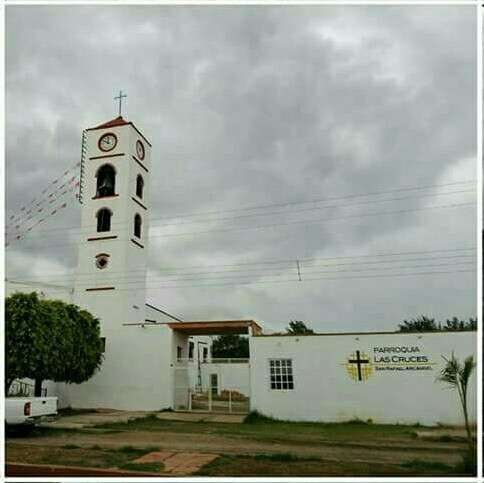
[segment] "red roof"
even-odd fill
[[[95,127],[86,129],[86,131],[88,131],[108,128],[127,125],[131,125],[146,142],[151,148],[151,144],[149,141],[136,127],[133,123],[125,120],[122,116],[119,116],[114,119],[100,125],[96,126]]]
[[[130,124],[128,121],[124,120],[122,116],[118,116],[118,117],[112,120],[97,126],[90,128],[90,130],[97,129],[107,128],[112,127],[125,125]]]
[[[252,335],[258,335],[262,333],[262,329],[254,320],[228,320],[224,321],[195,321],[171,322],[165,323],[173,330],[184,333],[188,335],[209,335],[232,334],[245,334],[249,333],[249,328],[252,328]]]

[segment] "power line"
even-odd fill
[[[151,222],[156,221],[168,220],[198,216],[204,215],[219,214],[276,207],[291,206],[302,204],[320,203],[330,201],[386,194],[390,194],[396,192],[422,190],[459,184],[466,184],[474,181],[462,181],[458,182],[436,185],[431,185],[409,188],[404,188],[361,194],[357,194],[293,202],[287,202],[246,207],[224,210],[211,211],[157,218],[150,218],[150,226],[171,226],[187,224],[193,224],[218,221],[224,221],[230,219],[238,219],[247,217],[264,216],[275,214],[285,214],[286,212],[277,212],[259,213],[240,215],[230,217],[184,222],[168,223],[156,225]],[[368,200],[341,205],[332,205],[294,210],[289,213],[293,213],[348,206],[355,206],[373,203],[378,203],[426,197],[475,192],[475,189],[465,189],[461,190],[434,194],[425,194],[378,200]],[[71,229],[80,233],[84,232],[83,228],[79,228],[77,224],[76,226],[61,227],[42,230],[37,230],[37,234],[43,231],[63,231]],[[119,222],[121,223],[113,223],[113,226],[123,226],[127,224],[131,225],[131,222],[127,223]],[[96,227],[96,223],[91,225],[86,225],[84,228]]]
[[[156,277],[142,275],[147,270],[129,270],[129,273],[143,271],[136,279],[133,275],[121,276],[115,274],[122,273],[126,273],[126,271],[116,271],[100,274],[99,275],[102,281],[132,279],[141,282],[147,278],[152,281],[159,278],[199,275],[205,275],[231,273],[260,272],[264,272],[276,270],[296,270],[293,260],[289,259],[280,263],[284,263],[285,266],[250,268],[244,268],[212,271],[184,272],[165,274],[160,275]],[[342,266],[379,265],[408,262],[458,259],[465,258],[475,258],[475,254],[470,255],[460,255],[440,256],[409,258],[393,260],[361,261],[354,261],[342,263],[315,263],[309,259],[299,259],[299,262],[304,262],[304,266],[299,268],[305,273],[312,273],[310,269],[316,268],[324,266],[329,268]],[[42,278],[43,281],[53,281],[58,280],[75,282],[80,276],[93,277],[94,272],[86,272],[83,274],[66,274],[55,277],[47,277],[43,276],[31,277],[22,277],[26,280]],[[168,271],[176,271],[174,268]],[[460,263],[467,263],[462,260]],[[92,284],[92,281],[87,284]]]
[[[304,283],[323,280],[344,280],[361,279],[384,278],[404,277],[413,276],[421,276],[445,274],[468,273],[475,273],[475,269],[466,269],[464,270],[442,271],[416,272],[412,273],[381,274],[373,275],[343,276],[345,277],[327,277],[305,278],[301,281],[297,278],[284,280],[264,281],[256,281],[228,283],[202,284],[163,285],[159,285],[152,287],[146,287],[146,290],[159,290],[181,288],[197,288],[204,287],[208,288],[212,287],[231,286],[267,284],[288,283]],[[58,291],[51,291],[48,293],[64,293],[67,289],[71,290],[73,287],[66,287],[66,290]],[[134,288],[121,288],[116,291],[132,291]]]
[[[282,222],[266,225],[243,227],[238,227],[223,229],[218,229],[180,233],[159,235],[164,238],[169,237],[173,237],[205,234],[213,232],[227,232],[245,230],[262,229],[280,226],[286,226],[296,224],[311,224],[324,222],[367,217],[383,215],[401,214],[406,213],[424,211],[445,208],[452,208],[468,206],[475,206],[475,203],[452,203],[454,204],[440,205],[410,209],[406,209],[391,211],[370,213],[366,213],[330,218],[303,220],[297,220],[286,222]],[[155,235],[154,237],[159,237]]]
[[[470,251],[474,251],[478,248],[475,246],[470,247],[424,250],[417,250],[394,252],[379,252],[374,254],[344,255],[328,257],[298,257],[300,262],[309,263],[316,261],[345,260],[352,260],[364,258],[394,257],[398,256],[434,254],[437,253],[448,253]],[[265,260],[260,260],[249,262],[241,262],[226,264],[219,264],[197,265],[174,267],[168,268],[158,267],[156,271],[171,271],[228,267],[236,267],[256,265],[278,264],[289,263],[293,262],[294,257],[287,259]],[[147,271],[146,264],[138,268],[132,267],[129,272]],[[59,272],[48,272],[41,275],[29,278],[43,278],[47,275],[57,275]],[[84,275],[91,276],[93,272],[81,272],[76,275]],[[109,273],[123,273],[126,271],[114,271]],[[18,274],[13,274],[12,277],[23,276]],[[58,274],[63,277],[71,274]],[[72,272],[73,276],[76,273]],[[467,257],[469,255],[462,255]]]
[[[302,224],[307,224],[307,225],[329,221],[335,221],[347,219],[362,218],[374,216],[380,216],[417,212],[446,208],[458,208],[468,206],[475,206],[475,203],[452,203],[454,204],[440,205],[417,208],[378,212],[364,214],[348,215],[339,217],[307,220],[296,220],[288,222],[281,222],[272,224],[264,225],[215,229],[210,230],[171,234],[149,235],[147,239],[161,238],[159,237],[167,238],[183,236],[198,235],[227,232],[249,230],[253,230],[271,228],[281,226],[286,226]],[[22,250],[37,250],[40,248],[51,248],[63,246],[72,246],[90,243],[87,241],[85,242],[76,242],[57,244],[40,245],[33,247],[22,247]],[[116,239],[114,240],[109,240],[109,243],[127,242],[123,239]]]
[[[358,197],[379,195],[386,194],[390,194],[395,192],[419,190],[423,190],[461,184],[476,183],[476,180],[463,180],[454,182],[442,184],[427,185],[414,187],[405,187],[382,191],[368,192],[364,193],[322,198],[318,199],[298,201],[274,203],[270,204],[259,205],[223,210],[219,210],[203,212],[198,212],[187,214],[181,214],[158,219],[170,219],[215,214],[257,209],[280,207],[301,204],[318,203],[328,201],[333,201]]]
[[[458,265],[475,265],[475,262],[470,262],[458,261],[456,262],[450,262],[429,264],[409,265],[400,265],[389,267],[363,268],[359,269],[341,270],[308,270],[303,271],[303,275],[325,274],[350,273],[371,272],[379,271],[416,269],[423,268],[446,267]],[[196,278],[176,276],[167,282],[200,281],[226,280],[254,278],[254,274],[236,274],[234,275],[216,276]],[[129,277],[118,277],[120,278],[94,281],[86,281],[74,284],[77,287],[92,287],[94,284],[112,282],[118,280],[129,279]],[[143,283],[143,280],[139,280],[126,281],[119,283],[123,286],[130,285],[133,290],[137,289],[141,289],[150,284],[151,282]],[[262,273],[258,277],[278,277],[287,275],[287,273]],[[152,283],[159,282],[162,280],[151,280]]]

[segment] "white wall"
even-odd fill
[[[62,404],[78,408],[159,409],[170,405],[170,385],[165,382],[169,379],[170,349],[170,331],[167,327],[129,326],[125,324],[144,323],[146,318],[145,293],[146,265],[146,253],[148,246],[150,175],[135,160],[135,146],[138,138],[144,143],[146,154],[143,164],[150,170],[151,149],[131,125],[87,131],[87,149],[84,175],[81,226],[83,241],[79,244],[78,263],[75,285],[75,302],[101,320],[101,336],[106,338],[105,358],[99,372],[87,382],[80,385],[59,385],[59,395]],[[115,197],[96,198],[96,174],[99,168],[106,163],[112,165],[116,172]],[[113,212],[110,232],[97,233],[96,214],[104,206]],[[98,139],[107,132],[115,133],[119,142],[113,151],[106,153],[99,150]],[[132,243],[134,214],[139,213],[143,218],[141,239],[137,240],[144,248]],[[109,263],[102,271],[96,267],[95,256],[101,253],[109,254]],[[144,194],[141,200],[136,197],[136,177],[140,173],[144,180]],[[114,290],[90,291],[102,287],[115,287]],[[116,239],[97,239],[114,235]]]
[[[446,333],[404,334],[317,335],[311,336],[258,336],[250,338],[251,370],[251,409],[275,418],[298,421],[346,421],[356,418],[382,423],[401,423],[410,424],[418,422],[425,425],[444,424],[463,424],[460,404],[456,390],[449,389],[436,379],[445,363],[442,356],[448,356],[453,352],[461,360],[470,355],[476,359],[477,332],[448,332]],[[422,362],[422,367],[430,367],[430,370],[409,370],[400,365],[400,370],[376,370],[376,366],[383,367],[395,362],[375,362],[382,356],[403,356],[393,352],[374,352],[376,347],[417,347],[419,352],[402,355],[428,357],[428,363]],[[294,377],[294,390],[270,390],[269,362],[271,358],[292,358]],[[357,350],[368,355],[374,366],[374,371],[366,381],[353,381],[346,368],[348,357]],[[476,372],[474,372],[469,390],[469,411],[471,420],[476,421]]]
[[[150,208],[150,172],[146,173],[133,158],[136,153],[135,145],[138,139],[144,141],[146,153],[143,163],[149,171],[151,164],[151,148],[130,124],[117,127],[87,131],[87,146],[83,186],[83,202],[81,212],[81,230],[83,239],[79,245],[78,258],[75,285],[75,300],[78,305],[100,318],[102,331],[119,328],[123,323],[143,322],[145,318],[145,307],[146,253],[148,249],[148,239]],[[106,164],[111,165],[116,171],[115,197],[96,198],[97,174],[99,168]],[[112,210],[111,228],[109,232],[98,233],[96,213],[103,207]],[[113,151],[105,153],[99,149],[98,142],[101,136],[108,132],[113,133],[118,137],[118,143]],[[131,241],[133,239],[134,217],[137,212],[142,216],[142,237],[138,240],[145,248],[139,247]],[[95,264],[95,256],[101,253],[109,254],[109,262],[106,268],[99,270]],[[143,199],[139,200],[136,195],[136,178],[138,174],[142,174],[145,185]],[[115,286],[115,290],[105,291],[90,291],[94,288]],[[114,235],[115,239],[96,239]],[[141,202],[147,209],[142,208],[134,199]]]
[[[70,406],[77,408],[108,408],[124,410],[157,410],[173,407],[173,387],[171,361],[171,330],[166,326],[147,326],[143,327],[139,326],[129,326],[121,328],[118,332],[111,332],[111,337],[107,337],[105,358],[101,371],[88,381],[82,384],[58,384],[58,393],[60,400],[60,407]]]

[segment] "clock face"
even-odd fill
[[[143,144],[139,139],[136,143],[136,151],[137,155],[140,160],[143,160],[145,156],[145,149]]]
[[[117,138],[115,134],[111,133],[107,133],[103,135],[102,135],[98,142],[98,146],[101,151],[106,152],[113,150],[116,147],[117,143]]]

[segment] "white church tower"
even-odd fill
[[[145,302],[146,260],[149,218],[149,186],[151,145],[144,135],[131,123],[120,116],[113,120],[86,130],[84,134],[85,153],[83,162],[81,234],[75,289],[75,302],[101,319],[103,336],[109,344],[109,332],[118,331],[122,324],[145,322]]]
[[[149,193],[151,164],[150,160],[151,144],[135,125],[120,116],[110,121],[85,130],[83,134],[81,241],[79,245],[78,264],[74,289],[74,302],[100,319],[101,333],[105,343],[104,358],[101,368],[89,381],[81,384],[59,384],[60,405],[83,408],[145,409],[153,410],[172,405],[171,376],[172,340],[169,327],[146,323],[146,265],[150,203]]]

